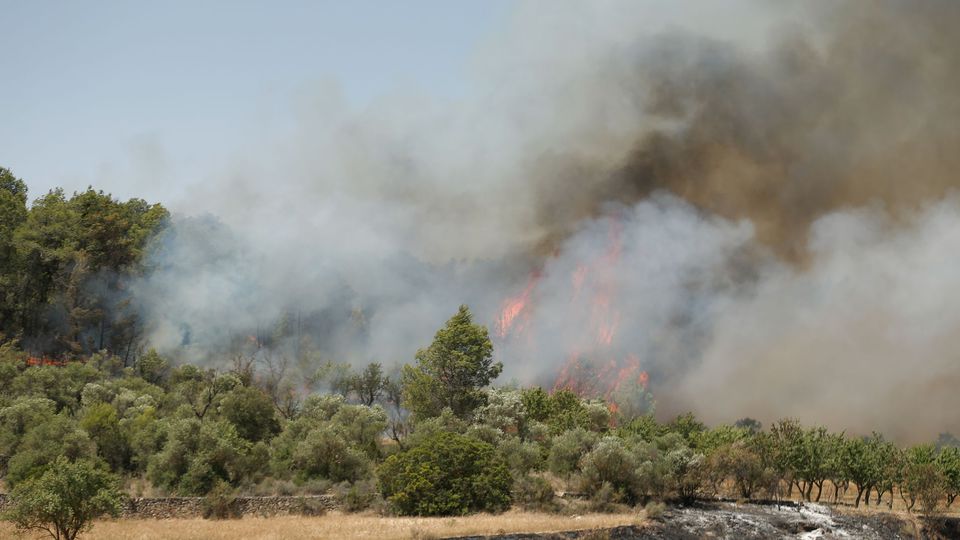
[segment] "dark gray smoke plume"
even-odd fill
[[[960,167],[960,4],[945,0],[886,2],[707,3],[673,2],[530,3],[519,6],[509,28],[477,60],[477,96],[444,104],[412,96],[385,98],[365,110],[352,110],[327,86],[295,105],[298,127],[280,140],[257,140],[221,177],[208,179],[175,207],[185,213],[209,210],[220,219],[179,218],[158,245],[150,276],[136,287],[156,346],[194,361],[221,362],[239,335],[336,361],[404,363],[463,302],[493,329],[501,321],[505,299],[524,297],[524,307],[496,345],[509,378],[548,385],[572,355],[599,360],[639,357],[662,415],[691,409],[713,423],[752,415],[768,422],[786,414],[856,432],[877,428],[907,440],[960,429],[957,354],[960,349],[960,282],[951,257],[960,245],[960,205],[952,194]]]

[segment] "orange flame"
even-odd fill
[[[531,276],[524,290],[515,296],[507,299],[502,303],[500,314],[496,321],[495,328],[495,332],[497,336],[503,338],[507,336],[514,324],[521,315],[525,315],[529,305],[530,297],[536,285],[539,281],[539,274],[534,272]],[[519,324],[517,330],[522,331],[524,325]]]
[[[623,396],[638,395],[645,395],[649,382],[649,374],[641,368],[639,356],[632,354],[624,356],[613,351],[621,321],[621,314],[616,305],[618,299],[616,274],[622,252],[622,227],[619,221],[615,218],[610,220],[606,249],[599,257],[577,264],[570,277],[571,291],[571,308],[577,313],[582,310],[575,304],[586,301],[585,318],[581,323],[585,331],[568,356],[554,382],[553,391],[569,390],[582,397],[601,397],[606,399],[612,412],[624,411],[624,404],[615,402]],[[523,291],[504,300],[495,323],[495,334],[501,338],[522,334],[532,316],[531,295],[539,280],[539,273],[533,273]]]

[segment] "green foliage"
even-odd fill
[[[74,419],[62,413],[51,417],[45,421],[30,428],[24,435],[15,453],[9,461],[6,478],[8,484],[15,485],[42,472],[50,464],[62,457],[70,461],[96,458],[96,446],[87,433],[80,428]]]
[[[635,436],[645,441],[653,441],[668,432],[668,428],[657,422],[655,418],[651,415],[645,415],[633,419],[627,424],[618,430],[619,435],[625,438]]]
[[[468,437],[451,433],[438,433],[418,446],[388,457],[378,470],[382,493],[392,506],[402,515],[458,515],[481,511],[498,512],[510,507],[512,479],[507,466],[492,446]]]
[[[900,485],[901,496],[904,500],[908,510],[912,510],[919,502],[920,511],[926,514],[933,514],[939,511],[941,501],[946,495],[948,481],[937,461],[936,448],[932,445],[918,445],[907,450]]]
[[[170,366],[168,361],[158,354],[155,349],[151,349],[135,361],[135,367],[136,373],[144,380],[155,385],[163,385],[169,375]]]
[[[79,533],[88,528],[92,520],[103,515],[118,516],[121,508],[121,498],[116,477],[88,461],[71,462],[62,456],[55,460],[38,475],[17,485],[10,494],[11,506],[4,514],[4,518],[15,523],[18,529],[29,531],[44,531],[57,540],[73,540]]]
[[[492,361],[493,347],[485,327],[473,323],[471,314],[467,306],[461,306],[457,314],[447,321],[446,325],[436,333],[433,343],[427,349],[420,349],[416,354],[416,366],[403,366],[402,381],[405,402],[416,418],[426,418],[439,415],[443,409],[449,407],[458,417],[465,418],[485,402],[485,395],[481,390],[502,372],[502,363]]]
[[[492,389],[487,393],[486,404],[475,411],[474,417],[476,422],[495,428],[501,433],[522,438],[527,437],[528,415],[520,391],[509,389]]]
[[[313,397],[306,400],[300,417],[288,422],[283,430],[271,443],[271,457],[274,473],[281,477],[292,475],[301,482],[320,478],[338,482],[344,481],[355,482],[370,474],[373,460],[379,457],[380,451],[379,443],[381,435],[386,427],[386,415],[382,408],[346,404],[341,396]]]
[[[255,445],[240,437],[233,424],[225,421],[202,421],[190,417],[170,420],[166,428],[166,441],[162,450],[151,459],[147,471],[148,478],[156,485],[182,495],[203,495],[210,491],[218,480],[226,482],[233,486],[253,481],[262,464],[268,459],[266,446]]]
[[[543,463],[543,458],[540,446],[532,442],[523,442],[519,439],[514,437],[510,437],[503,440],[497,447],[511,471],[515,474],[521,475],[536,470],[541,470]]]
[[[541,476],[528,474],[521,476],[514,482],[513,495],[514,502],[523,509],[528,511],[549,512],[555,511],[558,507],[556,502],[554,489],[550,482]]]
[[[203,499],[202,509],[204,518],[209,519],[228,519],[242,517],[236,503],[236,490],[229,484],[219,479]]]
[[[591,450],[598,440],[598,435],[578,427],[560,434],[553,438],[547,459],[547,468],[553,473],[562,477],[568,476],[577,470],[581,458]]]
[[[245,386],[240,386],[225,394],[220,403],[221,415],[234,426],[240,436],[250,441],[255,442],[268,439],[280,431],[280,427],[274,406],[269,397],[258,389]]]
[[[370,461],[366,455],[358,449],[349,445],[340,434],[332,430],[320,428],[310,430],[296,446],[291,457],[292,469],[299,473],[301,478],[325,478],[336,482],[345,481],[354,482],[367,475],[371,467]]]
[[[21,335],[33,342],[43,344],[43,352],[54,356],[89,354],[102,349],[125,350],[125,360],[138,346],[142,332],[125,283],[139,272],[144,250],[151,239],[163,228],[169,214],[161,205],[150,205],[136,198],[122,203],[107,194],[90,189],[67,197],[62,190],[54,190],[39,198],[28,209],[26,205],[26,186],[7,170],[0,168],[0,335]]]
[[[363,371],[353,376],[350,380],[349,386],[354,394],[357,395],[360,401],[363,405],[370,406],[379,401],[385,390],[388,380],[384,375],[381,364],[377,363],[370,363]]]
[[[949,508],[960,493],[960,448],[953,446],[945,446],[940,450],[936,460],[938,466],[943,476],[944,482],[943,486],[947,502]]]
[[[629,450],[621,439],[611,436],[606,436],[598,444],[582,458],[581,463],[582,476],[585,489],[589,492],[598,492],[606,483],[615,491],[617,500],[625,499],[631,497],[635,490],[637,462],[635,457]]]
[[[358,512],[369,509],[380,501],[380,496],[376,482],[371,478],[366,479],[354,482],[343,482],[335,486],[333,490],[335,496],[340,503],[342,509],[348,512]]]
[[[115,470],[122,470],[129,467],[131,455],[131,450],[125,434],[120,426],[119,419],[115,408],[107,403],[99,403],[88,408],[80,421],[80,427],[87,433],[97,446],[97,454]]]
[[[697,439],[706,430],[706,426],[695,417],[692,413],[689,412],[678,416],[667,425],[667,430],[679,434],[690,444],[696,444]]]

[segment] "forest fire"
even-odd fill
[[[61,367],[67,364],[67,360],[58,359],[45,356],[29,356],[26,360],[26,366],[56,366]]]
[[[530,315],[530,296],[539,281],[539,274],[535,273],[530,276],[527,286],[518,295],[508,298],[503,301],[500,314],[495,323],[495,332],[498,337],[505,338],[512,330],[517,333],[522,333]]]
[[[568,309],[570,317],[579,317],[582,312],[586,318],[570,326],[583,328],[582,334],[571,336],[575,343],[567,353],[567,359],[553,383],[553,391],[566,389],[586,398],[603,398],[609,403],[612,411],[622,410],[624,405],[629,403],[631,412],[647,412],[652,402],[648,391],[649,375],[642,367],[640,357],[633,353],[624,354],[616,350],[620,345],[618,332],[622,318],[615,301],[617,297],[616,276],[622,250],[622,226],[617,218],[609,220],[607,248],[602,255],[577,265],[570,275],[571,294]],[[533,300],[534,292],[541,280],[540,271],[532,273],[523,291],[502,301],[500,312],[495,322],[495,335],[504,340],[524,340],[531,343],[536,342],[532,334],[537,310]]]

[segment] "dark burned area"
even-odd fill
[[[582,530],[548,533],[504,534],[498,535],[457,537],[453,540],[599,539],[610,540],[695,540],[703,538],[742,539],[828,539],[851,538],[885,540],[918,538],[935,540],[960,539],[960,517],[934,517],[911,520],[901,515],[880,512],[862,513],[838,511],[826,505],[783,502],[779,506],[774,502],[743,504],[701,501],[688,506],[672,507],[657,518],[643,525],[622,526],[606,529]]]

